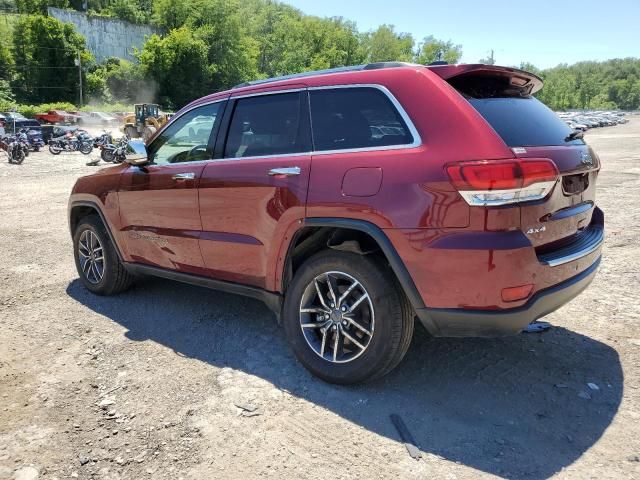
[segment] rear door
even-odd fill
[[[213,146],[216,131],[226,102],[215,102],[194,108],[183,114],[158,135],[148,147],[151,162],[144,167],[130,166],[122,173],[118,195],[123,238],[126,244],[125,250],[134,262],[190,273],[203,274],[204,265],[199,247],[198,240],[202,227],[199,214],[197,186],[207,161],[213,158]]]
[[[311,149],[307,94],[305,89],[295,91],[261,93],[232,99],[228,108],[228,120],[221,129],[216,149],[217,158],[206,164],[199,187],[200,211],[203,231],[200,237],[200,246],[209,275],[223,280],[268,288],[268,263],[274,260],[286,227],[298,219],[303,219],[310,171]]]

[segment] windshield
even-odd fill
[[[581,138],[566,140],[572,132],[571,128],[551,110],[532,96],[521,97],[466,98],[510,147],[573,145],[583,145]]]

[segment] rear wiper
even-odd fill
[[[577,139],[582,139],[585,133],[581,130],[575,130],[567,136],[563,141],[568,142]]]

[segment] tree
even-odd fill
[[[445,61],[452,64],[458,63],[462,55],[462,49],[461,45],[457,45],[450,41],[439,40],[431,36],[427,36],[420,45],[415,59],[416,63],[425,65],[437,61]]]
[[[13,72],[14,63],[13,58],[10,51],[8,42],[0,41],[0,80],[4,80],[7,81],[11,79]],[[4,23],[0,23],[0,38],[5,39],[9,39],[10,37],[8,29]]]
[[[208,63],[208,46],[203,39],[197,38],[193,31],[187,27],[172,30],[165,38],[153,34],[145,44],[139,56],[140,64],[145,75],[157,82],[159,100],[170,106],[180,107],[192,100],[207,93],[212,73]]]
[[[187,23],[189,19],[196,15],[197,5],[194,0],[157,0],[153,2],[152,13],[152,22],[156,25],[167,30],[167,31],[181,27]]]
[[[60,22],[55,18],[38,15],[28,15],[20,18],[13,30],[12,51],[15,62],[15,74],[11,85],[20,100],[34,102],[46,102],[63,100],[70,101],[79,101],[79,92],[78,68],[75,63],[79,54],[84,65],[92,61],[92,55],[86,50],[84,38],[74,30],[73,25]]]
[[[15,3],[19,13],[26,14],[38,14],[47,15],[47,7],[67,8],[70,6],[68,0],[52,0],[48,1],[44,0],[16,0]]]
[[[110,3],[103,13],[134,23],[146,23],[150,21],[152,16],[152,4],[151,0],[116,0]]]
[[[207,44],[207,59],[205,64],[210,81],[206,86],[207,93],[227,88],[250,79],[257,78],[256,60],[258,52],[257,43],[254,39],[247,35],[243,25],[243,20],[238,13],[238,5],[237,0],[202,0],[202,8],[198,14],[190,23],[194,28],[194,36]]]
[[[375,30],[367,33],[362,36],[361,41],[365,59],[369,62],[400,61],[412,61],[414,58],[413,50],[414,46],[414,39],[409,33],[399,33],[395,32],[394,26],[385,24],[379,27]]]

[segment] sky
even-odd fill
[[[324,17],[340,16],[355,22],[360,31],[371,30],[384,23],[395,25],[396,31],[411,33],[417,41],[428,35],[462,45],[463,55],[461,62],[472,63],[486,57],[493,48],[496,64],[518,66],[522,62],[529,62],[540,68],[548,68],[563,63],[626,57],[640,57],[640,0],[540,0],[528,2],[509,0],[456,0],[452,1],[388,0],[355,1],[351,0],[282,0],[308,14]]]

